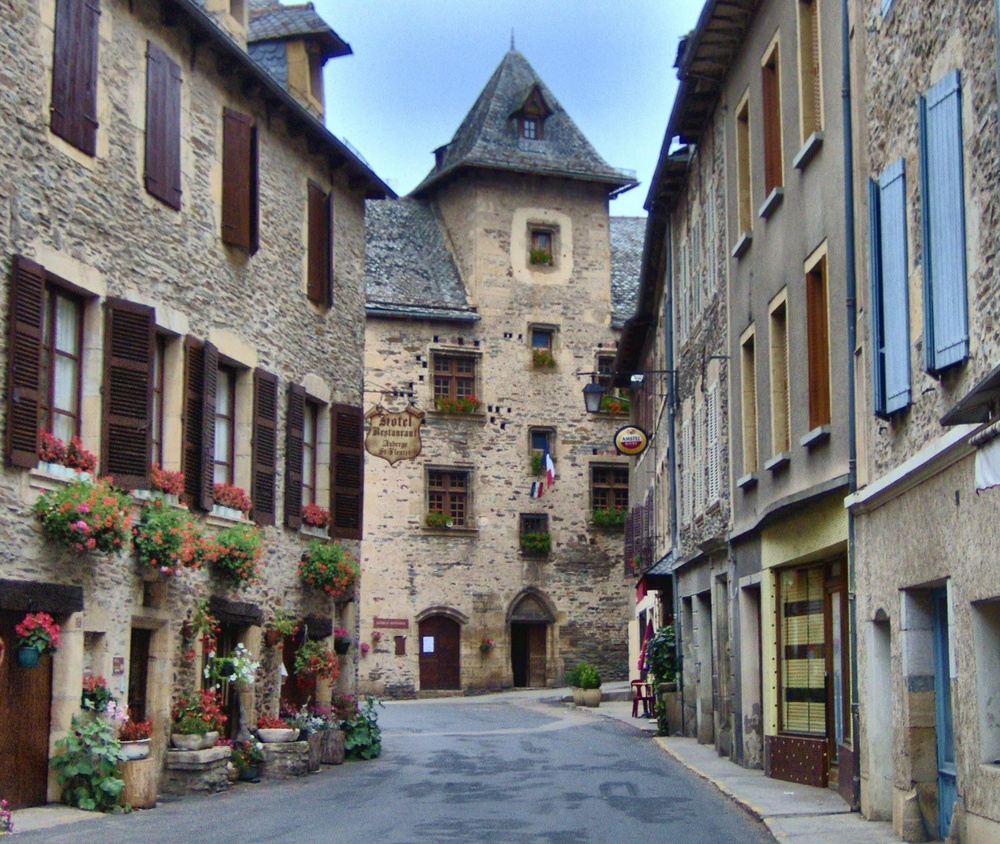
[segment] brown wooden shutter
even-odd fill
[[[38,462],[37,452],[41,402],[41,359],[44,303],[45,271],[41,265],[21,256],[15,256],[11,279],[8,351],[6,452],[8,465],[24,468],[33,468]]]
[[[778,57],[776,49],[770,62],[762,68],[763,120],[765,171],[765,195],[769,194],[776,187],[780,186],[782,182],[781,149],[780,104],[779,78],[777,65]]]
[[[252,453],[252,483],[253,519],[259,525],[275,525],[276,515],[277,428],[278,377],[259,368],[254,371],[254,403]]]
[[[147,86],[145,156],[145,187],[148,192],[173,208],[179,210],[181,202],[180,152],[180,96],[181,74],[180,67],[170,59],[164,50],[152,42],[147,42]]]
[[[297,529],[301,527],[303,467],[303,447],[305,404],[305,388],[296,384],[289,384],[286,420],[286,455],[284,505],[285,523],[287,527]]]
[[[323,293],[324,299],[323,304],[327,307],[332,307],[333,303],[335,274],[334,269],[334,203],[333,190],[325,197],[325,215],[326,225],[325,229],[326,241],[325,268],[325,283]]]
[[[251,256],[256,254],[259,249],[260,210],[259,203],[259,139],[258,128],[254,122],[250,128],[249,151],[249,159],[250,171],[248,203],[249,233],[249,242],[248,251]]]
[[[307,186],[308,194],[307,296],[312,301],[318,304],[326,304],[325,288],[326,242],[326,211],[325,206],[326,196],[319,186],[310,181]]]
[[[217,347],[207,341],[204,346],[203,365],[202,433],[202,448],[200,492],[200,508],[210,512],[214,503],[213,489],[214,485],[215,429],[216,392],[219,368],[219,359]]]
[[[809,375],[808,373],[810,430],[829,423],[831,419],[829,349],[825,273],[825,265],[821,262],[816,268],[809,272],[806,278],[807,331]]]
[[[114,483],[125,490],[148,489],[150,468],[152,392],[155,334],[155,312],[152,308],[115,298],[108,298],[105,317],[105,365],[103,391],[102,437],[103,473],[112,476]]]
[[[53,60],[53,72],[50,126],[52,132],[87,154],[96,154],[97,109],[96,105],[100,4],[99,0],[58,0],[56,7]]]
[[[633,571],[632,561],[635,553],[634,544],[634,528],[636,509],[635,507],[627,513],[625,518],[624,539],[624,569],[626,576],[632,575]]]
[[[336,538],[361,539],[363,531],[363,485],[364,467],[363,444],[363,413],[361,408],[346,405],[334,404],[331,408],[331,516],[330,535]]]
[[[251,184],[255,177],[256,162],[251,163],[251,152],[253,128],[253,119],[248,115],[226,108],[223,117],[223,177],[222,238],[225,243],[250,250],[251,244],[251,217],[250,196]]]

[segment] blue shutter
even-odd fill
[[[929,372],[936,373],[953,364],[962,362],[968,355],[968,317],[967,312],[962,133],[961,119],[960,76],[956,69],[929,90],[918,102],[920,129],[922,202],[924,239],[923,247],[925,364]]]
[[[885,396],[883,304],[882,287],[880,217],[880,197],[878,181],[868,179],[869,238],[870,313],[871,319],[870,349],[872,380],[872,391],[873,411],[876,416],[882,417],[886,416]]]
[[[908,308],[908,288],[905,165],[903,159],[899,159],[884,170],[879,182],[881,289],[881,314],[883,329],[883,350],[885,411],[888,415],[910,405],[910,350]]]

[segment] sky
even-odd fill
[[[433,165],[433,150],[449,141],[509,48],[513,29],[515,44],[608,165],[635,172],[641,184],[610,203],[615,216],[641,216],[677,86],[674,62],[680,37],[695,25],[702,0],[388,0],[313,0],[318,11],[353,50],[353,55],[328,61],[325,74],[326,118],[329,130],[355,147],[384,181],[402,196],[419,184]]]

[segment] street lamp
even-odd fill
[[[598,381],[592,381],[584,386],[583,390],[586,412],[591,414],[600,412],[605,390],[604,386]],[[677,375],[677,370],[644,370],[639,372],[626,373],[633,385],[641,384],[646,375],[664,375],[669,376],[667,380],[668,396],[673,394],[673,380]],[[592,377],[602,375],[608,375],[608,373],[587,372],[576,372],[577,376],[588,375]]]
[[[602,402],[604,395],[604,387],[598,382],[594,381],[589,383],[584,386],[583,391],[586,410],[587,413],[596,413],[600,411]]]

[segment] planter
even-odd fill
[[[335,639],[334,644],[334,650],[337,655],[345,655],[348,653],[352,643],[350,639]]]
[[[573,687],[572,692],[574,705],[592,708],[599,707],[601,700],[601,689],[584,689]]]
[[[199,734],[181,734],[171,733],[171,741],[172,745],[179,750],[188,751],[195,751],[210,748],[214,745],[219,735],[217,731],[211,731],[203,735]]]
[[[328,528],[324,527],[315,526],[303,524],[300,528],[300,533],[321,539],[325,539],[329,538]]]
[[[30,669],[38,666],[41,656],[38,650],[32,647],[21,647],[17,649],[17,661],[19,666]]]
[[[297,740],[299,732],[297,728],[272,728],[270,729],[262,728],[257,730],[258,736],[263,743],[273,743],[292,742]]]
[[[310,772],[316,772],[320,770],[322,755],[323,733],[315,732],[307,735],[309,754],[309,762],[308,764]]]
[[[260,782],[260,766],[257,764],[248,764],[245,766],[240,768],[238,774],[238,779],[242,781],[253,782]]]
[[[329,765],[339,765],[344,763],[345,757],[344,735],[342,731],[338,729],[323,731],[320,735],[322,736],[321,753],[321,763]]]
[[[130,761],[144,759],[150,755],[151,745],[151,739],[143,739],[145,740],[125,741],[121,741],[121,748],[125,756],[126,760]]]
[[[92,474],[87,472],[80,472],[71,467],[56,463],[44,462],[39,462],[37,469],[51,475],[71,480],[92,481]]]
[[[224,518],[238,521],[243,519],[244,512],[236,508],[228,507],[218,504],[214,504],[210,514]]]

